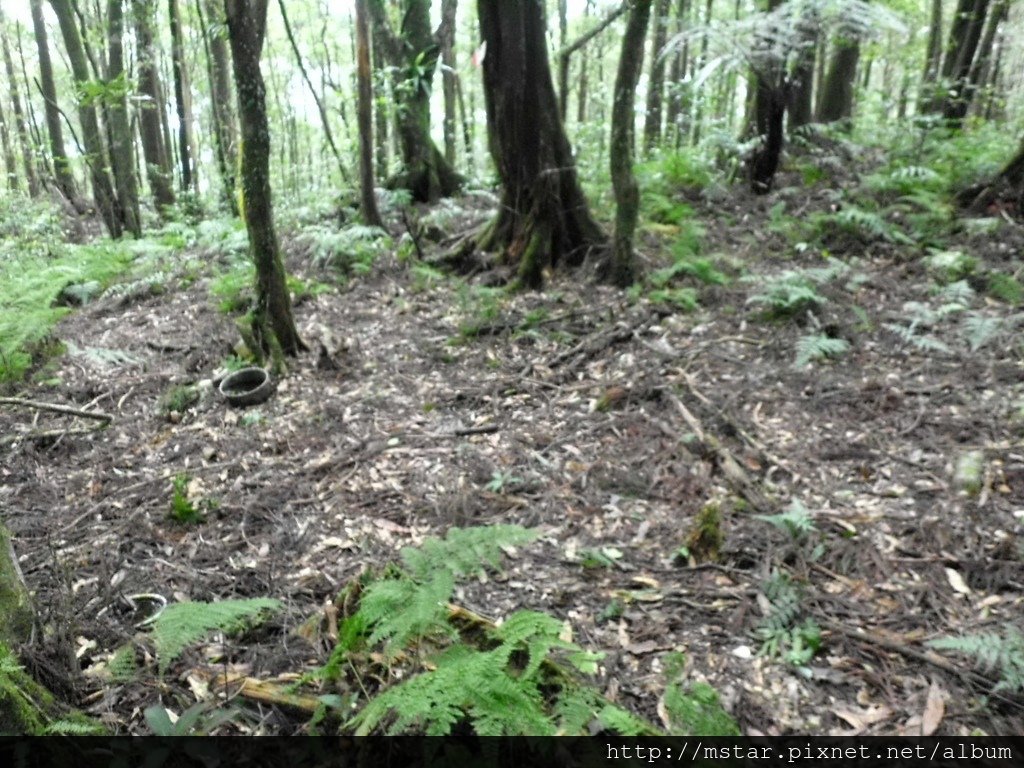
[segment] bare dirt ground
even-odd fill
[[[685,652],[687,680],[708,681],[747,734],[1024,734],[1021,696],[991,693],[998,676],[953,653],[941,656],[924,643],[941,636],[1021,626],[1024,613],[1024,465],[1021,344],[1012,336],[973,352],[961,345],[941,354],[906,344],[882,325],[899,317],[905,301],[928,301],[918,259],[885,244],[858,249],[856,289],[822,288],[830,300],[815,315],[853,346],[836,360],[793,369],[794,344],[807,331],[807,317],[770,322],[747,300],[758,282],[702,288],[699,310],[680,314],[570,276],[555,276],[545,293],[516,295],[485,320],[476,337],[459,335],[473,314],[445,284],[417,281],[407,267],[389,259],[346,289],[298,301],[295,316],[312,352],[293,362],[268,403],[232,410],[210,389],[174,423],[158,407],[171,385],[211,380],[237,340],[232,320],[219,313],[203,281],[123,307],[106,299],[75,312],[55,332],[66,343],[129,353],[110,360],[68,355],[58,361],[59,389],[23,393],[41,400],[110,413],[114,421],[103,431],[33,439],[28,431],[72,427],[69,416],[0,408],[0,445],[0,505],[41,616],[39,641],[28,657],[43,680],[121,733],[147,733],[141,710],[159,702],[178,712],[208,693],[208,679],[226,669],[258,679],[289,679],[327,661],[330,645],[295,633],[363,572],[396,560],[399,550],[456,527],[515,522],[544,532],[507,560],[504,573],[460,586],[456,602],[492,620],[528,607],[568,620],[577,643],[607,653],[598,684],[611,699],[659,724],[668,652]],[[122,597],[154,592],[174,601],[270,596],[286,606],[254,634],[192,648],[161,679],[154,671],[116,684],[102,674],[111,651],[134,640],[144,661],[147,645]],[[820,256],[788,256],[778,236],[760,233],[773,201],[744,199],[732,220],[708,218],[709,251],[725,252],[756,276],[820,263]],[[786,571],[801,590],[800,613],[822,629],[821,650],[802,668],[763,654],[756,632],[768,607],[762,588],[774,571]],[[249,702],[253,731],[301,733],[310,715],[284,706]],[[996,266],[1021,255],[1022,229],[1013,224],[994,241],[963,235],[963,245]],[[184,526],[168,518],[175,476],[189,477],[189,498],[213,500],[205,524]],[[721,505],[724,538],[716,555],[692,537],[696,515],[712,501]],[[957,458],[970,448],[984,451],[983,487],[969,496],[952,481]],[[815,530],[797,540],[759,517],[785,511],[794,498],[812,515]],[[1008,316],[1008,306],[984,301],[983,312]],[[293,251],[289,267],[301,275],[309,266]],[[640,245],[648,258],[661,243]]]

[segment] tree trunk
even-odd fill
[[[522,283],[530,287],[540,287],[545,269],[564,263],[569,266],[580,266],[591,249],[606,247],[607,238],[591,215],[577,175],[574,156],[560,120],[548,57],[541,0],[478,0],[478,12],[482,40],[487,44],[483,67],[490,150],[502,182],[502,197],[499,212],[477,242],[482,249],[504,248],[503,262],[517,265]]]
[[[40,193],[40,186],[31,139],[27,126],[19,90],[17,84],[17,74],[12,56],[4,18],[0,11],[0,24],[3,28],[0,38],[8,81],[11,108],[14,119],[14,125],[21,148],[24,168],[29,193],[32,198],[38,197]]]
[[[444,114],[443,133],[445,149],[445,159],[452,168],[456,167],[457,127],[456,106],[456,83],[457,75],[454,49],[455,27],[457,11],[457,0],[442,0],[441,9],[442,18],[441,27],[444,32],[439,41],[441,50],[443,95],[444,101]]]
[[[671,0],[657,0],[654,8],[653,33],[647,95],[643,140],[644,153],[648,154],[661,143],[665,72],[666,66],[665,57],[661,55],[666,43]],[[640,13],[639,5],[634,4],[633,14]],[[643,52],[641,47],[638,53],[642,60]],[[623,44],[623,53],[626,48],[625,38]],[[624,75],[620,66],[619,77]],[[613,138],[612,143],[613,148],[615,143]]]
[[[94,105],[80,98],[78,102],[78,111],[82,132],[82,137],[96,204],[110,236],[116,239],[123,234],[123,222],[108,172],[108,159]],[[58,19],[76,86],[81,87],[91,79],[87,60],[70,0],[49,0]]]
[[[193,130],[193,121],[190,84],[184,50],[183,30],[178,0],[168,0],[172,46],[172,63],[179,136],[178,145],[182,191],[191,191],[195,186],[194,174],[195,140]]]
[[[616,204],[615,224],[610,256],[603,271],[605,279],[621,287],[626,287],[637,280],[638,270],[633,245],[633,237],[638,219],[640,195],[633,169],[635,150],[635,93],[638,85],[643,57],[643,48],[650,16],[652,0],[634,0],[623,39],[618,71],[614,88],[610,148],[610,169]],[[663,16],[656,15],[656,21],[666,21],[668,5],[659,1]],[[647,121],[651,120],[650,101],[648,101]]]
[[[956,109],[945,114],[947,120],[952,120],[957,127],[961,124],[971,106],[992,61],[992,56],[1000,26],[1007,16],[1009,4],[1009,0],[994,0],[983,37],[979,44],[967,78],[963,98],[956,103]]]
[[[821,87],[821,94],[818,106],[818,121],[824,123],[836,122],[848,119],[852,115],[854,88],[860,52],[859,40],[854,36],[858,33],[851,29],[840,29],[834,42],[832,56],[826,75]]]
[[[168,175],[170,165],[163,139],[160,114],[165,106],[157,69],[156,48],[154,41],[156,6],[156,0],[133,0],[138,72],[139,92],[146,98],[139,101],[138,110],[139,129],[148,182],[158,211],[163,215],[165,209],[175,204],[175,198],[171,181]]]
[[[224,32],[224,16],[223,3],[216,0],[197,0],[196,7],[200,14],[207,59],[207,69],[212,105],[212,120],[218,170],[221,181],[223,203],[233,216],[240,215],[236,192],[237,141],[234,111],[232,105],[234,96],[231,87],[230,56]],[[206,4],[203,14],[201,4]]]
[[[12,141],[6,115],[3,110],[2,105],[0,105],[0,142],[2,142],[3,151],[7,176],[7,186],[10,191],[17,191],[19,188],[19,178],[17,168],[17,159],[13,148]]]
[[[250,243],[250,251],[256,267],[257,297],[252,316],[251,333],[258,348],[251,350],[258,355],[270,355],[279,365],[280,353],[295,355],[306,348],[296,330],[279,244],[274,227],[269,165],[271,146],[269,124],[266,109],[266,87],[260,68],[260,58],[265,36],[268,0],[225,0],[238,103],[242,141],[241,164],[242,207]]]
[[[127,85],[119,85],[125,78],[123,55],[123,44],[124,22],[122,0],[109,0],[107,10],[108,38],[108,63],[107,84],[114,89],[109,98],[109,116],[110,156],[115,186],[125,228],[138,239],[142,234],[134,144],[127,109]]]
[[[387,100],[384,96],[387,92],[386,64],[379,35],[371,34],[371,43],[372,62],[375,85],[379,95],[375,98],[374,112],[376,172],[382,182],[388,175],[390,167],[389,146],[389,130],[390,118],[387,107]]]
[[[797,27],[800,37],[800,46],[797,52],[789,94],[789,127],[790,131],[810,123],[813,117],[813,91],[816,51],[818,46],[818,18],[813,8],[807,10],[798,22]]]
[[[396,73],[394,91],[397,104],[397,127],[403,162],[402,170],[387,183],[390,187],[410,190],[415,200],[433,202],[458,192],[463,180],[451,167],[430,137],[430,94],[440,50],[430,27],[430,0],[403,0],[401,36],[395,35],[390,26],[383,0],[370,0],[369,4],[374,24],[374,33]]]
[[[676,150],[681,146],[683,136],[688,134],[685,118],[685,112],[688,105],[687,91],[689,86],[682,82],[686,73],[687,51],[686,43],[672,54],[669,72],[669,92],[666,117],[666,129]],[[676,34],[685,30],[685,21],[689,8],[689,0],[678,0],[675,10],[674,19]]]
[[[358,98],[357,114],[359,133],[360,165],[360,200],[363,217],[366,223],[373,226],[384,226],[376,202],[374,184],[375,179],[373,165],[373,137],[372,133],[373,111],[372,76],[370,60],[369,22],[367,4],[367,0],[356,0],[356,36],[357,58]]]
[[[87,206],[79,199],[76,183],[65,151],[61,115],[57,100],[53,70],[49,52],[48,37],[43,13],[42,0],[31,0],[30,7],[38,54],[40,78],[40,87],[44,101],[44,111],[55,182],[58,189],[79,213],[84,212]]]
[[[981,37],[989,0],[959,0],[949,33],[949,38],[941,69],[939,86],[932,97],[923,107],[922,112],[941,114],[956,127],[962,119],[961,108],[964,115],[969,104],[965,96],[967,89],[967,80]]]

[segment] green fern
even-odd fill
[[[162,676],[187,647],[205,638],[210,632],[218,631],[230,634],[241,630],[251,623],[258,621],[265,613],[280,608],[279,601],[267,598],[254,598],[221,601],[216,603],[194,602],[176,603],[168,606],[151,625],[159,663],[159,671]]]
[[[705,737],[728,736],[733,737],[742,735],[737,722],[725,712],[720,702],[718,692],[706,683],[696,682],[687,686],[677,683],[672,683],[666,688],[664,698],[665,709],[668,713],[673,733]]]
[[[446,605],[454,590],[455,582],[453,574],[446,569],[437,569],[427,578],[421,581],[415,581],[402,577],[374,582],[365,590],[360,603],[360,613],[365,623],[373,628],[368,640],[371,645],[386,640],[389,654],[396,654],[414,638],[422,638],[437,633],[453,635],[454,631],[445,623]]]
[[[774,515],[756,515],[757,518],[768,522],[787,534],[794,540],[801,540],[816,529],[813,518],[803,504],[797,499],[793,499],[787,509],[782,513]]]
[[[805,665],[821,647],[821,630],[811,618],[802,620],[802,594],[800,589],[785,572],[775,570],[764,584],[762,591],[770,606],[770,611],[755,631],[755,636],[762,640],[760,654],[771,657],[786,654],[786,661],[798,665]]]
[[[1013,324],[1015,318],[1002,319],[994,317],[989,317],[977,312],[971,312],[964,318],[962,326],[965,338],[971,351],[976,351],[985,346],[1003,332],[1007,326]]]
[[[797,342],[797,355],[792,366],[798,369],[803,368],[813,361],[819,361],[839,357],[850,349],[850,343],[845,339],[832,337],[824,333],[813,333],[802,336]]]
[[[978,668],[987,673],[998,673],[1000,679],[995,688],[996,691],[1005,691],[1013,693],[1024,691],[1024,634],[1014,626],[1006,625],[1001,634],[990,633],[957,637],[946,637],[931,641],[927,644],[936,649],[957,651],[974,658]]]

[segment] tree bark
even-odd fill
[[[127,84],[124,79],[123,35],[124,31],[123,0],[109,0],[107,8],[108,40],[108,61],[107,84],[112,90],[109,97],[109,113],[110,156],[116,192],[125,228],[138,239],[142,234],[134,144],[127,109]]]
[[[31,140],[22,106],[21,96],[17,83],[17,73],[11,53],[9,40],[2,12],[0,12],[0,24],[3,28],[0,38],[8,81],[11,110],[14,118],[14,125],[22,152],[24,170],[30,197],[35,198],[40,195],[40,185]]]
[[[96,204],[110,236],[117,239],[123,234],[124,224],[107,170],[108,159],[94,105],[83,97],[77,99],[79,119],[82,129],[82,137]],[[49,0],[58,20],[76,85],[79,89],[90,80],[89,67],[70,0]]]
[[[157,53],[154,40],[156,8],[156,0],[133,0],[134,22],[136,41],[139,91],[145,99],[139,101],[138,109],[139,129],[146,168],[146,174],[157,210],[163,215],[165,209],[175,204],[175,197],[169,174],[170,165],[162,134],[160,112],[166,108],[157,68]]]
[[[223,206],[234,216],[240,215],[236,191],[237,141],[234,111],[232,105],[234,97],[231,87],[231,75],[223,7],[223,3],[216,0],[196,0],[196,9],[200,19],[207,65],[207,74],[211,97],[212,124],[218,171],[221,182],[221,198]]]
[[[616,204],[615,224],[610,256],[603,271],[605,279],[621,287],[626,287],[637,280],[638,270],[633,245],[633,238],[638,219],[640,195],[633,168],[635,152],[635,93],[639,80],[643,55],[643,48],[650,16],[652,0],[634,0],[623,39],[618,71],[614,88],[610,148],[610,169]],[[660,20],[666,21],[668,3],[660,3],[664,14]],[[648,110],[647,119],[652,119]]]
[[[653,32],[644,127],[643,142],[644,153],[648,154],[661,143],[666,59],[661,55],[666,43],[671,0],[656,0],[654,7]],[[639,12],[639,6],[634,4],[634,14]],[[622,52],[625,53],[626,43],[624,39]],[[642,45],[638,53],[642,58],[643,52]],[[623,75],[620,67],[619,76]]]
[[[269,126],[266,109],[266,87],[260,68],[260,59],[265,35],[268,0],[225,0],[226,17],[229,30],[242,139],[241,162],[242,207],[250,243],[250,251],[256,267],[257,297],[252,316],[252,335],[258,348],[251,350],[258,355],[270,355],[279,365],[281,353],[294,356],[305,348],[295,325],[279,244],[274,226],[269,164],[271,147]]]
[[[988,7],[989,0],[959,0],[949,33],[949,37],[940,73],[940,80],[932,98],[924,105],[922,112],[940,114],[956,128],[960,123],[969,103],[965,95],[968,88],[968,77],[980,40]]]
[[[854,90],[857,67],[860,55],[860,45],[854,30],[848,28],[839,30],[833,44],[833,53],[821,89],[817,118],[819,122],[827,123],[845,120],[852,116]]]
[[[445,159],[452,168],[456,168],[457,150],[457,127],[456,122],[457,80],[456,61],[454,49],[455,27],[457,11],[457,0],[442,0],[441,7],[442,20],[441,25],[442,34],[439,39],[442,65],[442,81],[444,104],[444,114],[443,133],[445,149]]]
[[[2,143],[7,179],[7,188],[12,191],[17,191],[20,187],[17,166],[17,159],[13,148],[11,135],[6,115],[0,104],[0,141]]]
[[[50,57],[47,31],[43,14],[43,0],[31,0],[30,7],[34,33],[38,54],[40,77],[40,88],[44,102],[44,111],[55,183],[59,191],[79,213],[85,212],[86,206],[79,198],[76,182],[64,148],[63,128],[57,98],[52,63]]]
[[[592,217],[578,178],[572,150],[558,115],[558,105],[549,65],[541,0],[478,0],[478,13],[482,38],[486,45],[483,70],[490,150],[503,185],[500,210],[477,242],[483,250],[503,248],[503,262],[516,265],[523,286],[540,287],[545,269],[559,265],[580,266],[590,250],[606,248],[607,238]]]
[[[172,67],[174,83],[176,109],[178,118],[178,145],[181,180],[181,188],[184,192],[193,190],[195,183],[195,168],[194,164],[195,144],[190,83],[184,49],[183,30],[178,0],[168,0],[172,46]]]
[[[433,202],[458,192],[463,180],[451,167],[430,136],[430,93],[440,51],[437,39],[430,29],[430,0],[402,0],[403,17],[400,36],[393,32],[382,0],[368,0],[374,26],[374,34],[395,71],[394,93],[397,104],[397,128],[403,163],[402,170],[388,181],[388,186],[410,190],[415,200]]]
[[[359,134],[360,166],[360,200],[363,217],[366,223],[373,226],[384,226],[376,202],[374,184],[375,179],[373,164],[373,108],[372,75],[370,60],[369,22],[367,0],[356,0],[356,29],[358,106],[357,113]]]

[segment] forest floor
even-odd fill
[[[608,698],[662,726],[664,692],[672,679],[709,682],[745,734],[1024,734],[1021,693],[993,692],[1000,669],[976,669],[968,657],[926,646],[934,638],[1003,631],[1024,621],[1024,363],[1013,307],[978,294],[961,298],[961,312],[924,266],[922,249],[854,239],[831,249],[851,269],[803,282],[818,298],[771,319],[751,296],[827,265],[816,248],[800,252],[772,227],[780,194],[756,199],[739,193],[727,203],[697,208],[716,267],[735,278],[722,285],[696,284],[700,305],[690,313],[588,282],[583,275],[554,275],[545,291],[496,298],[470,281],[460,290],[389,257],[345,288],[296,301],[297,322],[312,351],[295,360],[262,406],[230,409],[209,386],[238,339],[232,319],[220,313],[204,279],[129,303],[103,298],[71,314],[54,332],[70,349],[119,350],[119,355],[66,355],[53,363],[58,386],[21,395],[113,415],[105,430],[58,435],[73,424],[67,415],[0,407],[0,504],[46,631],[28,662],[53,687],[67,686],[69,667],[85,671],[64,694],[121,733],[147,733],[142,710],[158,702],[178,713],[209,694],[210,680],[219,673],[290,682],[328,661],[331,644],[307,629],[360,574],[398,560],[400,549],[455,528],[512,522],[541,530],[541,537],[510,552],[501,571],[460,585],[454,602],[492,620],[527,607],[564,618],[580,646],[606,653],[596,683]],[[159,593],[169,601],[275,597],[285,604],[258,632],[191,647],[160,677],[123,596]],[[977,258],[976,275],[1020,265],[1024,228],[1007,222],[995,236],[959,231],[946,243]],[[300,733],[311,714],[276,702],[248,702],[249,716],[221,726],[221,732]],[[849,343],[849,349],[795,368],[798,342],[814,330]],[[109,678],[111,653],[134,641],[150,672],[118,683]],[[206,522],[184,526],[168,517],[178,477]],[[172,386],[200,382],[201,399],[176,416],[160,404]],[[674,236],[664,227],[638,246],[650,268]],[[828,210],[827,198],[790,186],[789,209]],[[290,271],[310,277],[309,254],[286,238]],[[964,335],[987,318],[988,338],[974,350]],[[296,694],[340,692],[307,683]]]

